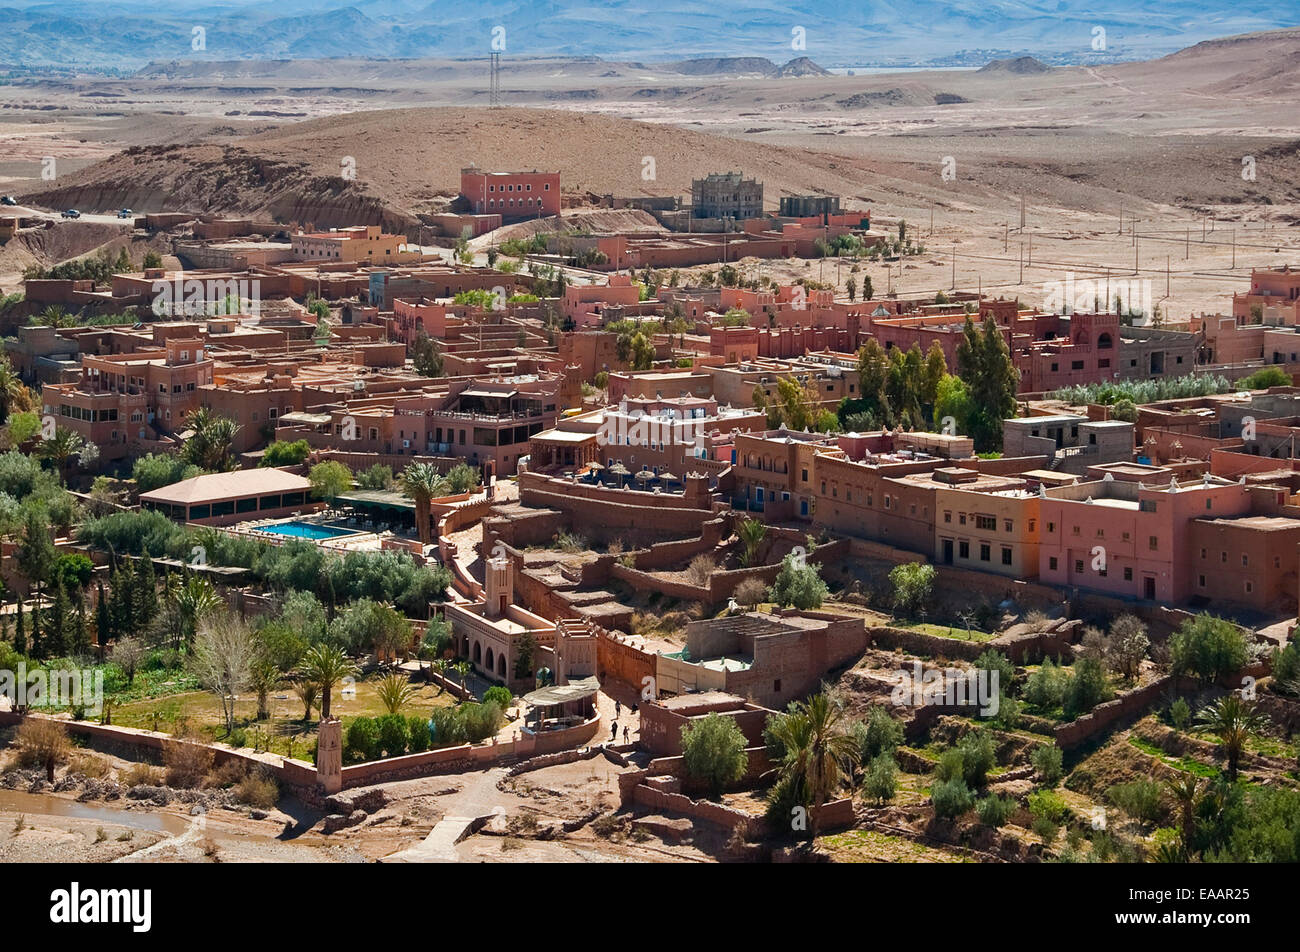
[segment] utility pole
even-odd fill
[[[1025,198],[1022,192],[1021,197],[1020,222],[1020,230],[1023,234],[1026,222]]]
[[[1167,260],[1166,275],[1167,279],[1166,286],[1166,298],[1170,297],[1170,283],[1171,279],[1170,270],[1170,256],[1167,254]]]
[[[1235,228],[1232,232],[1232,269],[1236,270],[1235,269],[1235,259],[1236,237]]]
[[[1122,202],[1119,209],[1119,225],[1117,234],[1122,235],[1123,231],[1123,216],[1124,212]]]
[[[955,244],[952,251],[952,282],[951,286],[953,290],[955,290],[956,282],[956,259]]]
[[[1020,266],[1018,284],[1023,284],[1024,266],[1024,243],[1023,240],[1020,244]]]
[[[1009,229],[1009,223],[1004,223],[1004,254],[1008,252]]]

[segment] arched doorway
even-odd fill
[[[474,664],[481,667],[482,659],[481,645],[476,641],[473,646],[473,652],[472,659]]]

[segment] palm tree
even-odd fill
[[[192,433],[182,446],[181,453],[182,458],[204,470],[223,471],[229,468],[234,439],[242,428],[230,418],[214,413],[206,407],[201,407],[191,412],[186,422]]]
[[[431,508],[430,501],[441,492],[443,481],[438,471],[432,464],[422,463],[411,463],[398,478],[399,487],[415,502],[417,529],[421,545],[428,545],[431,539]]]
[[[7,356],[0,355],[0,424],[7,422],[14,405],[23,401],[24,397],[25,386],[19,376],[14,370]]]
[[[806,766],[808,790],[813,796],[812,836],[814,841],[818,833],[820,808],[837,791],[846,775],[850,773],[859,756],[859,746],[850,733],[843,708],[831,701],[824,692],[812,697],[805,706],[808,722],[808,751]]]
[[[209,580],[191,573],[169,593],[174,600],[179,619],[182,638],[188,642],[193,636],[199,623],[207,616],[225,604]]]
[[[389,714],[395,714],[410,701],[416,692],[404,673],[395,672],[381,679],[376,687],[376,695]]]
[[[1195,774],[1179,771],[1175,778],[1166,780],[1166,787],[1179,809],[1181,825],[1181,837],[1184,850],[1190,850],[1195,828],[1195,809],[1201,789],[1201,781]]]
[[[1217,735],[1224,749],[1228,763],[1228,779],[1230,783],[1236,780],[1239,759],[1250,733],[1257,731],[1263,727],[1265,719],[1252,704],[1245,701],[1236,692],[1231,692],[1201,711],[1197,719],[1198,725]]]
[[[88,445],[83,437],[74,431],[63,427],[56,427],[52,436],[42,440],[36,445],[34,453],[38,458],[51,462],[61,475],[65,472],[69,462],[74,457],[80,457],[87,452]]]
[[[747,567],[752,565],[767,531],[766,525],[758,519],[747,518],[737,525],[737,534],[744,546],[743,563]]]
[[[319,685],[313,681],[302,678],[294,684],[294,691],[305,706],[303,721],[306,722],[310,720],[313,707],[317,706],[319,698]]]
[[[452,668],[459,676],[461,683],[462,690],[467,690],[467,678],[471,668],[471,664],[467,661],[462,660],[455,663]]]
[[[71,327],[75,326],[77,322],[76,317],[66,312],[64,308],[58,305],[50,305],[36,317],[35,324],[56,328]]]
[[[431,663],[431,667],[444,679],[450,664],[449,660],[442,658],[435,658]],[[439,682],[439,694],[444,693],[445,689],[445,679]]]
[[[303,674],[306,679],[318,685],[321,695],[320,707],[322,720],[329,719],[330,713],[331,691],[334,685],[357,673],[357,667],[340,649],[332,645],[318,644],[309,649],[304,658],[303,665]]]

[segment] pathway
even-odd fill
[[[507,767],[493,767],[474,775],[462,775],[466,781],[460,790],[446,798],[444,815],[421,843],[383,858],[380,862],[395,863],[457,862],[460,858],[455,845],[474,831],[481,822],[495,813],[503,812],[502,795],[495,785],[506,775]]]

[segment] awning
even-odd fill
[[[467,389],[460,392],[459,396],[466,397],[508,399],[517,395],[518,391],[499,392],[471,389]]]
[[[580,700],[593,696],[599,691],[599,683],[597,678],[591,677],[562,685],[552,686],[538,689],[523,696],[523,701],[534,707],[549,707]]]
[[[332,418],[330,414],[317,414],[296,411],[283,414],[277,420],[281,423],[297,423],[313,425],[321,425],[329,423]]]

